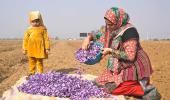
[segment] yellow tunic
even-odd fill
[[[23,44],[23,49],[27,51],[27,53],[28,57],[43,58],[47,58],[47,54],[45,52],[46,49],[50,49],[49,39],[48,34],[46,28],[45,28],[41,26],[39,27],[31,27],[27,29],[24,35]]]

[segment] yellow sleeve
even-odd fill
[[[48,33],[46,29],[45,28],[44,35],[45,47],[45,49],[50,49],[50,43]]]
[[[23,48],[22,46],[23,50],[28,50],[27,46],[28,44],[28,40],[30,35],[28,30],[24,33],[23,44]]]

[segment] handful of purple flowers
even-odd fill
[[[91,42],[88,49],[86,50],[81,49],[81,48],[77,51],[75,56],[78,61],[82,63],[89,64],[95,64],[101,60],[101,56],[102,56],[101,50],[103,47],[103,45],[97,42]]]
[[[96,86],[90,81],[86,80],[82,80],[79,78],[75,76],[67,75],[67,74],[52,72],[48,72],[50,73],[40,74],[36,74],[32,76],[30,76],[30,79],[25,83],[18,87],[18,90],[23,92],[25,93],[37,95],[50,96],[58,97],[63,98],[69,98],[72,100],[87,100],[91,97],[102,98],[106,98],[110,97],[110,95],[103,92],[102,89],[101,89]]]

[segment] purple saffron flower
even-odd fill
[[[25,93],[36,95],[53,96],[63,98],[69,98],[72,100],[87,100],[91,97],[104,98],[110,97],[110,95],[103,92],[101,88],[99,88],[92,83],[91,81],[87,80],[82,80],[79,78],[75,76],[68,75],[66,74],[53,72],[49,72],[49,73],[40,74],[36,74],[30,77],[30,78],[27,82],[22,84],[22,85],[18,87],[18,90]]]
[[[75,57],[80,63],[93,64],[94,64],[100,61],[101,57],[102,53],[101,55],[101,50],[103,47],[103,45],[97,42],[91,42],[89,48],[86,50],[80,49],[82,48],[78,49],[78,50],[75,55]]]

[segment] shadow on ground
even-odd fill
[[[57,72],[61,72],[66,74],[77,71],[79,69],[73,68],[62,68],[64,69],[53,70],[51,71]]]

